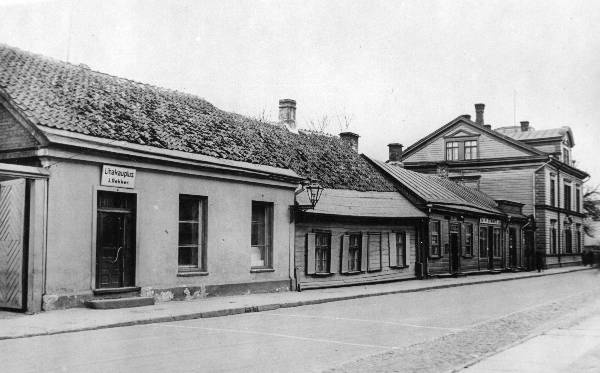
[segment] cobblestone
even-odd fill
[[[475,325],[469,329],[445,335],[432,340],[420,343],[398,350],[394,350],[347,363],[338,368],[332,369],[329,373],[374,372],[452,372],[536,334],[560,324],[568,323],[585,314],[600,307],[600,303],[595,302],[598,292],[593,293],[589,292],[575,295],[555,302],[542,305],[496,319]]]

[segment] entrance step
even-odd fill
[[[110,309],[127,308],[154,305],[154,297],[146,297],[136,296],[134,297],[126,297],[106,299],[93,299],[85,301],[85,305],[90,308],[95,309]]]

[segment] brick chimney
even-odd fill
[[[389,153],[388,162],[389,164],[402,166],[403,150],[403,145],[399,143],[390,143],[389,145],[388,143]]]
[[[482,126],[484,125],[484,114],[485,104],[481,103],[477,103],[473,106],[475,106],[476,118],[475,123]]]
[[[351,132],[343,132],[339,134],[339,135],[342,141],[352,148],[355,152],[358,152],[358,140],[360,136],[358,134]]]
[[[521,132],[522,131],[524,132],[529,131],[529,121],[521,121],[520,124],[521,128]]]
[[[279,122],[285,125],[288,130],[292,132],[297,133],[296,124],[296,101],[292,99],[279,99]]]

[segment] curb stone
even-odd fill
[[[29,333],[21,335],[8,335],[0,336],[0,340],[14,339],[61,334],[121,327],[178,321],[206,318],[229,316],[238,314],[260,312],[284,308],[288,308],[357,299],[378,296],[418,292],[489,283],[512,281],[577,272],[592,269],[585,267],[576,267],[572,269],[559,272],[549,273],[535,273],[527,276],[519,277],[489,279],[470,282],[445,284],[435,285],[417,288],[384,291],[375,293],[364,293],[326,298],[266,304],[255,306],[228,308],[218,310],[194,312],[185,314],[170,316],[150,317],[150,318],[80,327],[68,329]]]

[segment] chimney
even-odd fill
[[[468,119],[466,120],[471,120],[471,115],[469,114],[463,114],[462,117]]]
[[[358,134],[351,132],[343,132],[339,134],[339,135],[342,141],[352,148],[355,152],[358,152],[358,140],[360,136]]]
[[[402,165],[403,149],[403,145],[399,143],[390,143],[389,145],[388,143],[389,152],[389,156],[388,163],[395,165]]]
[[[476,103],[475,106],[476,118],[475,122],[479,125],[484,125],[484,112],[485,104],[481,103]]]
[[[483,126],[483,127],[489,130],[492,130],[492,125],[490,124],[486,124],[484,125]]]
[[[289,131],[297,133],[296,126],[296,101],[292,99],[279,99],[279,122],[285,125]]]
[[[521,121],[520,124],[521,128],[521,132],[522,131],[524,132],[529,131],[529,121]]]

